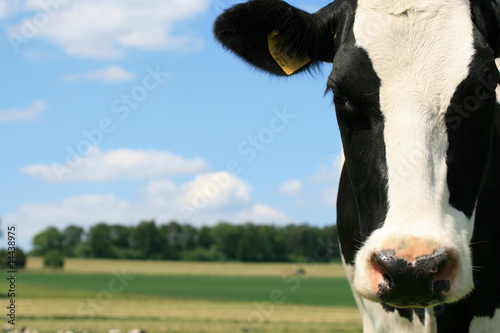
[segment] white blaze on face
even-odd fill
[[[420,243],[452,250],[459,258],[459,272],[449,298],[461,297],[472,289],[472,276],[468,244],[472,235],[472,222],[461,212],[450,206],[448,189],[446,156],[448,145],[447,131],[444,117],[458,85],[467,77],[474,52],[473,43],[473,27],[470,15],[469,2],[464,0],[358,0],[354,29],[356,44],[366,51],[381,82],[380,93],[380,107],[385,120],[384,136],[388,171],[388,192],[389,210],[384,226],[371,235],[357,256],[354,289],[367,298],[373,297],[373,284],[366,280],[367,262],[374,250],[397,247],[403,244]]]

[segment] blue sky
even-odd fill
[[[341,145],[330,94],[323,96],[331,65],[326,65],[315,76],[301,75],[288,78],[275,78],[257,71],[222,49],[212,37],[211,28],[216,16],[237,1],[227,0],[41,0],[0,0],[0,12],[2,60],[0,64],[2,98],[0,102],[0,167],[2,178],[0,209],[3,232],[10,223],[18,225],[20,246],[29,249],[32,236],[49,225],[63,228],[71,224],[87,227],[101,221],[131,225],[146,219],[154,219],[159,223],[176,220],[197,225],[212,225],[222,220],[242,223],[249,221],[280,224],[308,222],[320,226],[335,223],[335,203]],[[289,3],[313,12],[328,4],[327,0],[296,0]]]

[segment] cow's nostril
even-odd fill
[[[451,288],[451,282],[448,280],[438,280],[433,283],[434,290],[437,292],[448,292]]]
[[[404,263],[397,259],[395,251],[390,249],[388,250],[382,250],[374,253],[373,261],[383,269],[387,273],[385,275],[391,276],[391,272],[395,272],[405,268],[400,266],[403,265],[409,264],[405,261]]]
[[[450,260],[448,253],[445,249],[439,249],[434,251],[432,255],[428,255],[417,257],[415,266],[422,270],[422,271],[427,272],[431,274],[437,274],[441,269],[447,265]]]
[[[445,296],[442,294],[451,290],[451,276],[455,265],[450,265],[451,259],[448,251],[444,249],[439,249],[435,251],[430,255],[425,255],[417,257],[411,262],[397,256],[396,251],[389,249],[378,251],[373,253],[372,262],[373,274],[379,274],[378,296],[382,301],[397,305],[406,306],[411,305],[426,306],[442,302]]]

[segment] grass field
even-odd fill
[[[30,326],[45,333],[55,332],[59,329],[88,330],[92,332],[105,332],[113,328],[127,330],[140,327],[153,332],[361,332],[360,317],[339,264],[326,264],[304,267],[308,274],[300,277],[289,275],[295,269],[293,265],[288,264],[190,263],[84,260],[67,260],[65,269],[57,272],[43,270],[38,258],[29,258],[27,270],[17,275],[17,319],[19,327]],[[0,283],[2,290],[8,290],[6,283]]]
[[[124,269],[129,273],[134,274],[157,275],[215,275],[219,276],[223,275],[232,276],[280,276],[292,273],[299,267],[304,268],[308,276],[315,277],[346,277],[341,263],[312,263],[300,265],[292,263],[250,263],[228,262],[201,262],[157,261],[119,260],[96,259],[66,259],[63,273],[83,273],[87,274],[98,273],[110,273]],[[30,257],[27,263],[26,271],[31,272],[38,272],[43,271],[43,262],[42,258]]]

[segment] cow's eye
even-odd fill
[[[337,88],[332,90],[334,97],[334,102],[338,104],[344,104],[348,102],[348,99],[346,95],[342,90]]]
[[[347,98],[345,96],[341,97],[336,97],[338,96],[334,94],[334,102],[338,104],[344,104],[348,102]]]
[[[332,80],[330,79],[328,83],[328,90],[332,92],[334,96],[334,102],[340,104],[344,104],[348,102],[348,100],[345,92],[341,89],[339,85]]]

